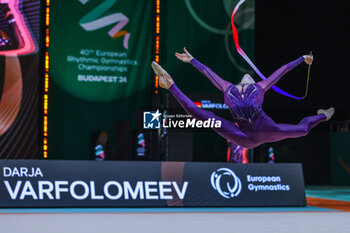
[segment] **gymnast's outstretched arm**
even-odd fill
[[[208,78],[213,84],[213,85],[221,91],[224,92],[228,87],[232,85],[231,83],[226,81],[221,78],[214,72],[211,69],[204,65],[194,58],[192,56],[184,47],[184,53],[180,54],[181,53],[175,53],[175,56],[180,60],[186,63],[190,63],[198,70]]]
[[[308,64],[311,64],[313,60],[313,56],[311,55],[305,55],[281,67],[277,70],[265,80],[258,82],[259,85],[266,91],[276,84],[280,79],[283,75],[284,75],[289,71],[293,69],[297,66],[304,61]]]

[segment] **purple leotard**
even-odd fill
[[[326,116],[323,114],[316,115],[303,118],[297,125],[287,124],[276,124],[262,109],[262,105],[265,92],[278,82],[283,75],[295,67],[303,61],[303,57],[302,57],[281,67],[265,80],[241,88],[245,91],[239,92],[237,86],[220,78],[220,77],[207,67],[199,62],[195,59],[191,59],[191,64],[207,77],[216,87],[224,93],[225,104],[228,106],[233,117],[238,126],[235,123],[222,118],[209,111],[198,108],[187,96],[183,94],[174,83],[169,90],[183,107],[187,113],[199,120],[206,120],[210,118],[214,118],[222,121],[221,128],[213,128],[218,134],[235,143],[246,148],[253,148],[263,143],[279,141],[288,138],[294,138],[304,136],[314,127],[321,122],[326,120]]]

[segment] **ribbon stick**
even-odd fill
[[[239,45],[239,39],[237,30],[234,24],[234,17],[240,6],[242,4],[246,1],[244,0],[240,0],[236,6],[232,14],[231,19],[232,28],[233,36],[235,44],[237,51],[246,61],[260,77],[264,80],[267,78],[259,71],[259,70],[250,59]],[[307,89],[305,96],[302,97],[298,97],[290,94],[281,89],[276,86],[272,86],[273,90],[280,94],[284,95],[288,97],[300,100],[305,98],[307,94]],[[307,85],[308,86],[309,81],[310,67],[309,65],[309,67]]]

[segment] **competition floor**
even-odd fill
[[[74,233],[111,233],[119,232],[126,233],[133,232],[137,233],[150,232],[154,233],[191,232],[211,233],[238,232],[242,233],[249,232],[259,233],[286,232],[333,232],[350,232],[350,187],[315,187],[307,188],[308,207],[282,207],[274,208],[270,207],[250,208],[105,208],[33,209],[0,209],[0,233],[32,233]]]

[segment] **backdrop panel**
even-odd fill
[[[185,46],[195,58],[209,67],[220,76],[224,79],[233,83],[239,82],[245,73],[254,74],[249,66],[237,52],[233,40],[231,25],[231,15],[234,7],[238,2],[238,0],[226,0],[222,1],[208,0],[168,0],[166,8],[166,25],[164,42],[166,59],[166,67],[173,76],[179,87],[185,91],[196,92],[217,92],[216,88],[200,73],[194,69],[191,65],[183,63],[174,56],[174,52],[182,52]],[[240,38],[240,44],[250,58],[254,60],[254,41],[255,19],[255,0],[248,0],[241,7],[235,18],[235,22]]]
[[[113,150],[116,125],[116,121],[128,121],[132,128],[136,123],[137,110],[148,105],[149,97],[149,90],[152,83],[150,73],[152,26],[152,1],[144,0],[107,0],[103,1],[91,0],[63,0],[65,1],[51,1],[50,58],[50,74],[52,82],[50,87],[49,134],[49,158],[82,159],[89,159],[91,154],[91,144],[94,133],[107,132],[109,145]]]

